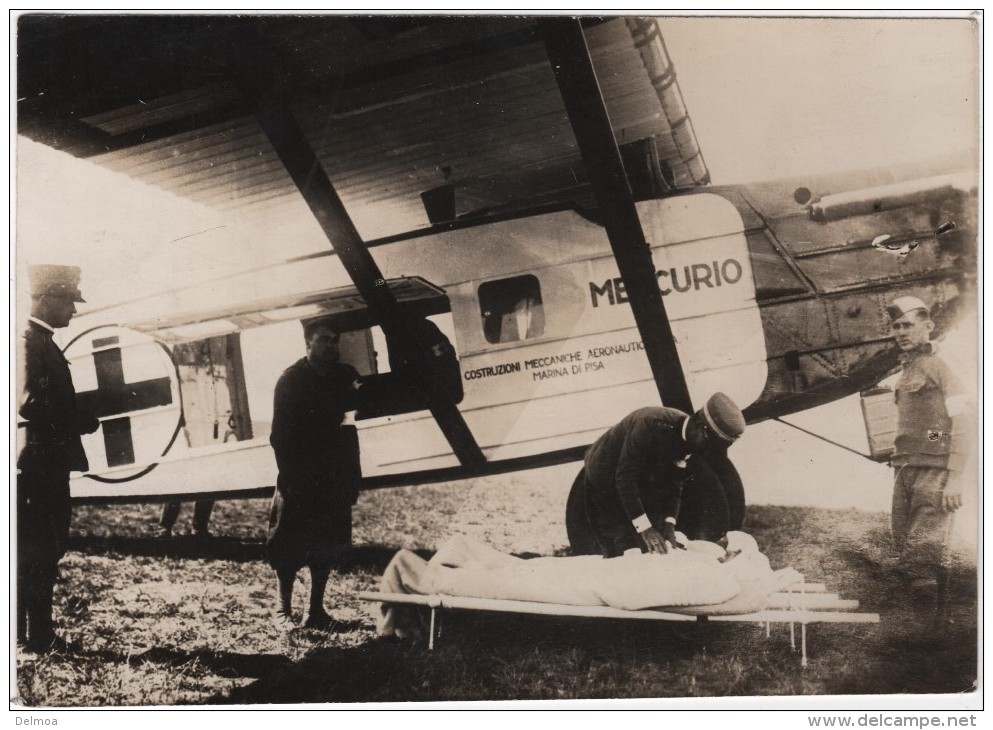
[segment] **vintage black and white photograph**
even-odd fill
[[[12,328],[10,708],[19,712],[76,708],[461,706],[487,701],[584,708],[583,700],[640,700],[639,708],[728,709],[756,697],[773,708],[981,708],[979,260],[981,14],[771,15],[231,14],[12,12]]]

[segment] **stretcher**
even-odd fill
[[[824,584],[800,581],[779,592],[771,594],[764,609],[745,613],[706,613],[706,607],[695,607],[692,611],[659,609],[628,610],[604,606],[558,604],[516,600],[402,593],[360,592],[358,599],[389,605],[419,606],[430,609],[428,648],[433,651],[436,635],[440,635],[439,613],[443,610],[494,612],[566,617],[648,620],[684,622],[733,622],[763,624],[768,638],[773,623],[788,623],[790,628],[791,648],[796,651],[796,625],[800,627],[801,666],[806,667],[808,663],[807,644],[807,625],[817,623],[846,623],[877,624],[880,620],[878,614],[857,612],[858,600],[840,598],[837,594],[828,592]]]

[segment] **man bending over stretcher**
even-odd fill
[[[634,411],[600,437],[587,451],[584,467],[573,486],[583,491],[587,518],[603,557],[615,557],[636,546],[651,553],[666,553],[672,547],[683,547],[675,537],[676,524],[690,539],[720,541],[728,531],[741,529],[744,511],[744,495],[738,475],[726,457],[727,448],[745,432],[745,418],[730,397],[717,392],[693,415],[667,407],[647,407]]]

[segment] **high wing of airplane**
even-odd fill
[[[657,21],[640,18],[224,17],[27,15],[18,26],[18,133],[232,215],[251,209],[275,216],[313,215],[328,239],[329,249],[268,267],[178,289],[135,295],[77,318],[67,352],[82,401],[101,418],[103,428],[86,442],[93,472],[72,482],[74,498],[97,501],[256,494],[275,483],[265,402],[280,371],[303,353],[299,321],[328,316],[344,331],[343,354],[371,383],[388,382],[390,353],[408,353],[420,379],[379,389],[379,398],[357,412],[366,488],[456,478],[576,460],[601,432],[635,407],[659,402],[689,410],[716,389],[732,395],[752,422],[801,411],[874,385],[898,363],[883,311],[887,300],[909,293],[934,303],[939,328],[949,326],[976,293],[977,176],[969,159],[747,186],[712,187]],[[428,317],[449,335],[458,359],[459,389],[442,387],[413,321]]]
[[[225,17],[73,16],[22,16],[18,30],[18,133],[201,203],[232,210],[301,210],[300,193],[257,117],[259,103],[275,103],[288,108],[366,241],[428,223],[421,193],[440,201],[453,186],[455,211],[439,203],[438,220],[510,207],[574,199],[593,204],[588,177],[543,41],[543,23],[533,18]],[[709,178],[656,24],[636,19],[588,20],[584,33],[621,151],[639,161],[638,175],[662,190],[693,188]]]

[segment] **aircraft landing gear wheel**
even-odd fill
[[[571,487],[566,506],[566,528],[572,555],[596,555],[601,553],[586,512],[585,499],[585,470],[581,469]]]

